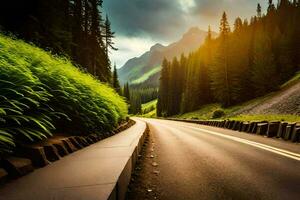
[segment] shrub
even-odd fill
[[[222,110],[217,110],[213,112],[212,118],[214,119],[223,117],[225,114],[226,113]]]
[[[13,145],[18,140],[22,141],[25,137],[31,141],[44,138],[50,135],[56,128],[56,131],[73,134],[88,134],[92,132],[103,132],[112,130],[120,121],[126,118],[127,114],[127,105],[124,100],[109,86],[100,82],[88,74],[73,66],[71,62],[64,58],[60,58],[22,41],[13,39],[0,35],[0,152],[6,150]]]

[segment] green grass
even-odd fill
[[[300,122],[300,116],[292,115],[239,115],[237,116],[228,118],[232,120],[249,121],[264,121],[262,120],[271,121],[278,121],[295,122]]]
[[[36,47],[19,40],[0,35],[0,153],[8,150],[13,147],[15,143],[22,142],[26,140],[33,141],[45,138],[56,132],[71,134],[79,134],[102,133],[112,130],[123,119],[127,116],[127,105],[124,100],[109,86],[100,82],[88,74],[78,69],[67,59],[55,56]]]
[[[184,113],[186,114],[177,115],[174,117],[185,119],[198,119],[207,120],[212,119],[213,115],[214,112],[218,110],[222,110],[225,114],[228,114],[234,111],[239,109],[239,107],[228,108],[226,109],[222,108],[220,104],[209,104],[204,106],[203,106],[198,110],[192,112]]]
[[[152,111],[142,115],[142,117],[149,118],[155,118],[156,116],[156,109]]]
[[[145,117],[150,117],[148,118],[156,117],[156,110],[157,100],[157,99],[144,104],[142,104],[142,116]]]
[[[132,80],[132,84],[138,84],[143,82],[147,80],[147,79],[161,70],[161,66],[158,66],[154,68],[148,72],[143,74],[141,77],[133,81]]]
[[[221,110],[226,114],[222,117],[218,119],[221,119],[239,120],[242,121],[261,121],[265,120],[270,121],[279,121],[296,122],[300,122],[300,116],[294,115],[236,115],[238,116],[233,115],[234,113],[235,112],[247,105],[251,104],[252,103],[258,103],[264,99],[266,98],[264,97],[265,98],[260,98],[252,100],[243,104],[227,108],[222,108],[220,104],[211,104],[203,106],[202,108],[196,111],[174,116],[174,117],[184,119],[191,119],[208,120],[212,120],[213,118],[213,113],[218,110]]]

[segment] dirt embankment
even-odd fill
[[[258,101],[245,107],[234,113],[235,115],[244,114],[273,114],[300,115],[300,80],[299,82],[289,87],[272,94],[268,97],[261,101]]]

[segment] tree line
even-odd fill
[[[129,113],[132,114],[142,114],[142,104],[144,104],[154,100],[157,99],[158,94],[158,90],[159,89],[150,87],[148,88],[141,88],[139,87],[137,88],[126,83],[123,88],[121,92],[122,95],[126,98],[129,105]]]
[[[42,0],[17,0],[13,1],[7,1],[1,2],[0,9],[0,30],[11,33],[25,40],[33,43],[42,48],[47,49],[56,54],[65,56],[69,58],[76,64],[102,81],[107,82],[111,82],[111,65],[108,54],[110,50],[116,50],[113,43],[114,33],[111,29],[111,25],[108,17],[103,17],[102,8],[103,0],[54,0],[50,1]]]
[[[164,60],[162,64],[157,111],[157,116],[170,116],[195,110],[203,105],[216,102],[221,104],[226,107],[266,94],[275,90],[283,83],[293,76],[300,68],[300,0],[295,0],[291,1],[285,0],[281,0],[275,5],[272,0],[268,0],[267,14],[262,14],[262,9],[259,3],[257,7],[257,15],[252,17],[249,23],[248,19],[243,20],[239,17],[235,20],[233,30],[231,28],[228,22],[226,12],[223,13],[220,23],[220,35],[216,38],[212,38],[210,27],[205,43],[196,51],[187,56],[183,55],[179,59],[175,57],[172,61]]]

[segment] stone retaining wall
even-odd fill
[[[103,134],[104,135],[91,134],[87,136],[74,136],[58,138],[50,138],[46,141],[41,144],[26,145],[18,146],[15,151],[12,155],[8,157],[0,158],[0,184],[4,183],[8,180],[17,178],[27,174],[31,172],[36,168],[43,167],[51,163],[56,161],[65,156],[99,141],[123,131],[129,128],[135,124],[135,121],[129,119],[129,120],[122,124],[111,132]]]

